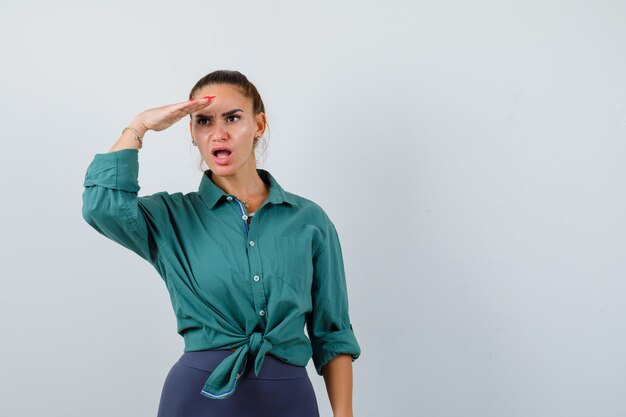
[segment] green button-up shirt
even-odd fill
[[[225,192],[211,180],[212,171],[205,171],[197,191],[184,194],[163,192],[138,197],[138,149],[125,149],[96,155],[87,170],[84,182],[83,217],[98,232],[133,251],[152,264],[166,284],[177,320],[177,331],[184,339],[185,351],[238,348],[221,362],[206,381],[201,394],[211,398],[227,398],[233,394],[250,354],[255,357],[255,375],[259,374],[265,355],[269,352],[286,363],[304,367],[312,357],[317,373],[322,376],[322,366],[339,354],[350,354],[354,362],[360,355],[360,347],[354,335],[348,312],[348,300],[341,247],[335,226],[321,207],[308,199],[285,191],[267,170],[256,169],[262,180],[270,186],[268,198],[248,222],[245,207],[235,196]]]

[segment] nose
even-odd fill
[[[223,122],[220,121],[215,123],[214,127],[211,133],[211,139],[213,140],[226,139],[228,136],[228,132],[223,123]]]

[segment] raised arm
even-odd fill
[[[138,197],[139,186],[138,181],[138,153],[143,144],[135,135],[142,137],[150,130],[159,131],[167,128],[183,117],[210,104],[212,98],[203,98],[193,101],[173,104],[147,110],[132,119],[129,125],[132,129],[125,129],[108,153],[96,154],[86,172],[84,183],[82,215],[86,222],[103,235],[133,251],[150,262],[155,262],[160,237],[168,232],[167,193],[163,192],[148,196]]]

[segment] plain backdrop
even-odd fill
[[[271,132],[262,164],[286,189],[321,204],[337,227],[343,248],[352,324],[363,354],[354,364],[354,416],[501,417],[626,416],[626,163],[626,2],[561,0],[489,1],[193,1],[57,2],[1,0],[0,19],[2,163],[0,329],[0,417],[155,416],[165,375],[184,350],[164,284],[147,262],[88,227],[81,215],[84,172],[96,153],[107,152],[131,118],[145,109],[185,100],[196,80],[216,69],[238,69],[254,82],[264,98]],[[162,132],[148,132],[140,157],[140,193],[196,191],[202,175],[185,120]],[[323,416],[332,416],[323,381],[309,362],[308,368]]]

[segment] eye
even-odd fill
[[[226,118],[229,119],[236,118],[236,120],[238,120],[242,117],[238,115],[231,115]]]
[[[209,120],[205,118],[202,118],[197,120],[197,124],[203,126],[207,124],[203,122],[209,122]]]

